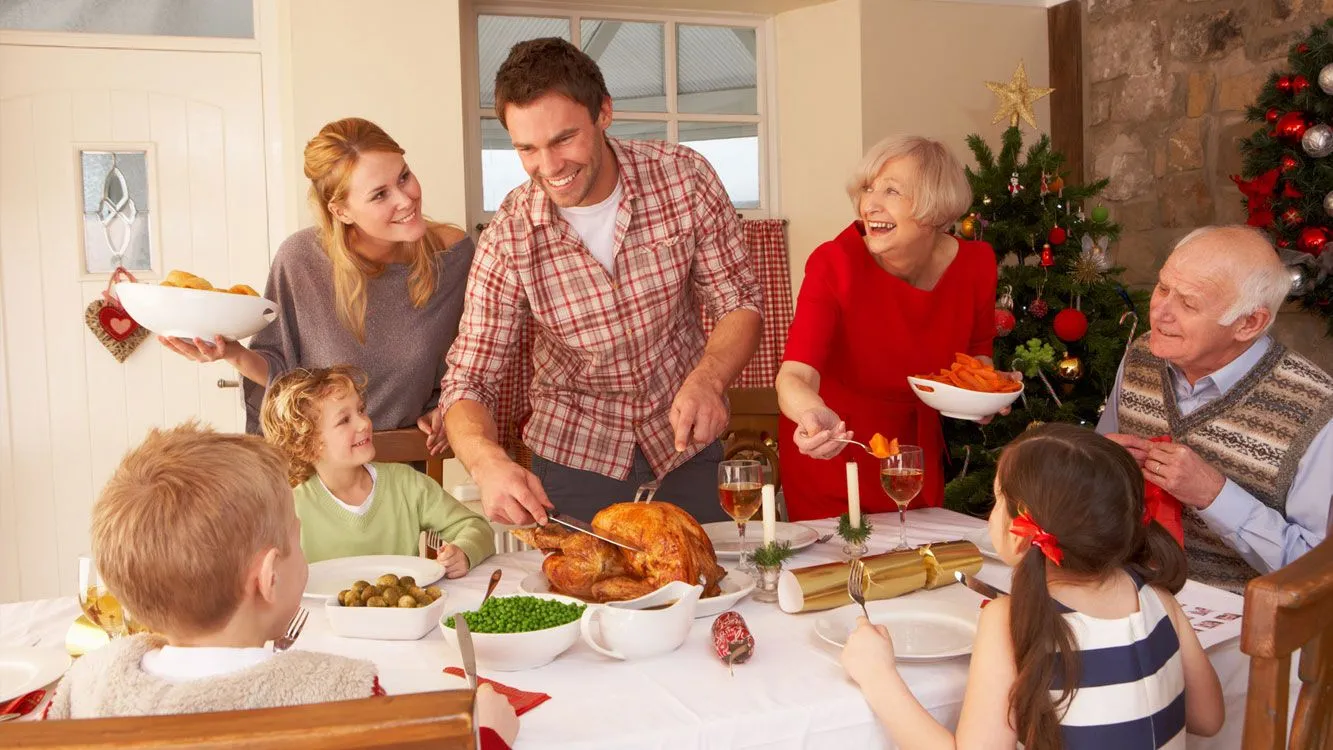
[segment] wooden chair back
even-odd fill
[[[1251,658],[1245,715],[1243,747],[1247,750],[1285,750],[1289,748],[1333,748],[1333,553],[1333,539],[1328,539],[1284,568],[1250,581],[1246,588],[1240,649]],[[1298,672],[1301,682],[1288,744],[1287,726],[1292,653],[1301,650]]]
[[[475,749],[475,729],[473,719],[473,692],[465,690],[454,690],[255,710],[137,717],[9,723],[0,732],[6,748],[109,750],[208,750],[241,746],[256,750],[350,750],[354,748],[422,748]]]
[[[728,393],[731,410],[730,423],[723,433],[724,459],[755,459],[767,462],[772,470],[772,481],[776,489],[781,489],[781,475],[777,443],[779,409],[775,388],[731,388]]]
[[[414,427],[373,432],[373,443],[376,449],[376,461],[392,463],[403,463],[424,462],[426,466],[426,474],[442,485],[444,460],[453,457],[452,449],[448,450],[441,456],[431,456],[426,449],[426,436],[418,429]]]

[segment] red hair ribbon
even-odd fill
[[[1144,526],[1155,520],[1165,528],[1183,548],[1182,507],[1178,499],[1145,477],[1144,508],[1142,520]],[[1170,435],[1162,435],[1150,439],[1155,443],[1169,443],[1173,440]]]
[[[1058,566],[1062,565],[1063,553],[1058,544],[1057,538],[1043,529],[1033,518],[1029,512],[1025,511],[1013,519],[1009,532],[1020,537],[1031,538],[1033,544],[1051,561]]]

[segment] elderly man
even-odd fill
[[[1333,379],[1314,364],[1266,335],[1289,288],[1289,276],[1265,237],[1247,226],[1201,228],[1181,239],[1162,268],[1150,302],[1151,330],[1130,347],[1097,430],[1127,448],[1140,463],[1146,478],[1175,496],[1184,506],[1185,545],[1191,578],[1240,593],[1250,578],[1280,568],[1320,543],[1326,535],[1333,484]],[[1149,442],[1159,435],[1170,435],[1172,442]]]

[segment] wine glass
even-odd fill
[[[738,546],[740,553],[740,569],[748,571],[754,568],[753,563],[746,558],[746,524],[761,507],[763,472],[761,463],[756,460],[726,460],[719,464],[718,475],[719,497],[722,508],[736,521],[738,532]]]
[[[81,555],[78,559],[79,584],[78,589],[78,601],[85,615],[111,638],[141,632],[145,629],[133,622],[128,611],[124,608],[115,595],[108,590],[91,555]]]
[[[905,514],[907,507],[923,487],[924,477],[923,452],[919,446],[901,445],[898,453],[881,459],[880,464],[880,483],[885,492],[898,505],[900,520],[900,542],[894,551],[911,549],[907,542]]]

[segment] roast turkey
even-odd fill
[[[590,522],[595,531],[643,550],[635,553],[552,522],[537,528],[515,529],[510,532],[525,543],[546,553],[542,568],[553,591],[593,602],[619,601],[638,597],[651,592],[672,581],[704,584],[704,597],[717,596],[725,570],[718,565],[712,543],[700,525],[689,513],[671,503],[655,501],[646,503],[619,503],[600,510]]]

